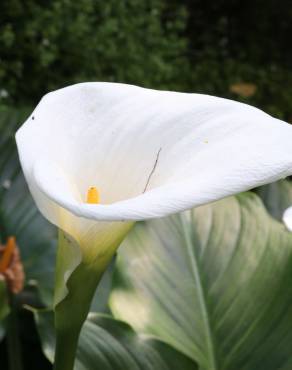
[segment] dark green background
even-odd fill
[[[291,46],[292,24],[292,0],[248,0],[244,1],[228,0],[205,1],[201,0],[106,0],[54,0],[0,0],[0,102],[35,105],[43,94],[51,90],[80,81],[115,81],[132,83],[148,87],[207,93],[241,100],[259,107],[278,117],[291,121],[292,81],[292,50]],[[241,82],[254,84],[257,92],[249,98],[230,92],[230,85]]]

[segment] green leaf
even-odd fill
[[[136,334],[128,324],[115,320],[108,316],[96,314],[90,314],[83,327],[80,338],[74,370],[96,370],[100,369],[105,370],[175,370],[179,369],[188,370],[194,370],[197,368],[195,363],[166,344],[156,339],[143,336]],[[53,327],[53,314],[49,311],[35,311],[35,316],[38,329],[42,342],[43,350],[49,360],[53,363],[54,355],[55,338]]]
[[[6,284],[4,280],[0,280],[0,322],[5,319],[8,315],[10,311],[8,300],[8,295],[6,289]],[[4,327],[2,328],[1,326],[0,330],[1,332],[4,331]],[[2,336],[0,332],[0,341]]]
[[[18,159],[15,142],[14,135],[16,130],[19,125],[25,118],[27,116],[28,110],[23,108],[17,110],[6,107],[0,106],[0,129],[1,133],[0,142],[0,150],[1,154],[0,161],[0,197],[2,198],[5,194],[6,190],[9,188],[11,183],[20,172],[20,165]],[[4,231],[2,228],[1,235]]]
[[[201,369],[210,370],[276,370],[290,370],[292,366],[291,348],[292,338],[292,234],[288,233],[284,226],[270,217],[259,198],[255,194],[249,193],[233,197],[186,212],[182,214],[138,224],[124,242],[120,249],[115,287],[111,296],[111,308],[116,316],[130,323],[138,331],[155,335],[197,361]]]
[[[266,207],[273,217],[281,221],[284,212],[288,207],[292,206],[292,180],[280,180],[280,181],[260,187],[260,188],[256,189],[256,193],[261,197]]]

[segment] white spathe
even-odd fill
[[[139,220],[160,217],[210,202],[287,176],[292,174],[292,126],[274,118],[256,108],[230,100],[204,95],[152,90],[129,85],[112,83],[82,83],[52,92],[45,96],[28,119],[18,131],[16,137],[22,167],[31,192],[42,213],[53,223],[69,232],[76,226],[76,220],[80,220],[80,226],[87,219],[101,221],[118,221]],[[85,204],[87,189],[95,185],[100,191],[101,204]],[[90,227],[97,223],[90,220]]]
[[[286,226],[288,230],[292,232],[292,207],[288,207],[290,208],[286,209],[283,215],[283,221]]]

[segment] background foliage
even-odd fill
[[[35,104],[47,91],[80,81],[104,80],[133,83],[148,87],[200,92],[239,99],[260,107],[279,117],[291,120],[292,78],[291,62],[292,50],[289,46],[292,29],[292,9],[290,0],[283,0],[277,4],[272,0],[223,1],[209,2],[201,0],[109,0],[105,1],[95,0],[50,0],[1,0],[0,7],[0,93],[3,102]]]

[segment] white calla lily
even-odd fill
[[[275,119],[256,108],[229,100],[203,95],[150,90],[129,85],[106,83],[82,83],[45,95],[31,116],[17,132],[16,137],[22,166],[31,191],[40,209],[49,220],[58,226],[65,227],[62,223],[61,208],[78,217],[100,221],[114,221],[137,220],[159,217],[193,207],[285,177],[292,173],[292,127],[288,124]],[[85,204],[87,189],[92,185],[98,187],[101,199],[100,204]]]
[[[102,272],[134,221],[164,216],[213,201],[287,176],[292,174],[292,128],[289,124],[273,118],[256,108],[229,100],[203,95],[151,90],[129,85],[106,83],[84,83],[62,89],[46,95],[16,134],[16,138],[21,164],[32,195],[44,216],[68,235],[61,234],[58,254],[55,296],[55,320],[57,336],[55,370],[72,370],[80,329],[89,309],[90,301]],[[88,201],[88,191],[91,187],[94,192],[94,201]]]

